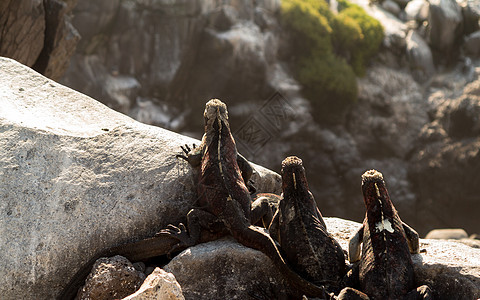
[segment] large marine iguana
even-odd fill
[[[346,273],[345,255],[340,245],[327,231],[326,226],[312,194],[309,190],[304,167],[300,158],[293,156],[286,158],[282,163],[281,173],[282,177],[282,196],[279,205],[269,229],[271,236],[279,242],[284,256],[288,264],[298,273],[313,283],[331,281],[327,285],[329,292],[335,293],[339,291],[341,281]]]
[[[252,225],[251,216],[251,198],[238,164],[238,154],[235,143],[229,127],[227,107],[224,103],[214,98],[207,103],[204,115],[205,121],[205,132],[200,146],[192,150],[185,158],[194,167],[200,167],[197,190],[198,194],[197,205],[201,208],[194,208],[187,214],[187,228],[182,224],[178,227],[171,225],[159,233],[177,238],[179,242],[173,250],[177,250],[197,244],[201,235],[202,228],[215,232],[219,232],[226,228],[231,235],[239,242],[245,246],[261,251],[269,257],[291,284],[295,288],[308,296],[318,296],[323,295],[324,289],[305,280],[291,269],[285,262],[272,238],[262,228]]]
[[[144,261],[157,257],[167,255],[184,249],[178,243],[178,236],[174,234],[172,239],[170,234],[166,234],[163,230],[163,234],[159,233],[153,237],[147,238],[139,241],[123,244],[101,251],[94,256],[78,270],[61,292],[57,299],[62,300],[74,298],[90,272],[96,260],[102,257],[108,257],[116,255],[121,255],[133,262]],[[252,203],[251,218],[256,224],[262,222],[268,225],[273,216],[270,206],[267,200],[261,199]],[[202,161],[204,146],[209,141],[205,135],[200,147],[192,149],[188,146],[181,146],[182,150],[189,155],[175,155],[187,160],[193,166],[199,166]],[[253,169],[248,161],[241,155],[237,152],[237,164],[241,172],[243,181],[249,183],[248,188],[252,194],[256,190],[250,183],[250,179],[253,173]],[[197,242],[207,242],[218,238],[222,233],[217,231],[213,233],[206,231],[198,232],[199,238]],[[216,221],[218,229],[224,234],[228,233],[224,225]],[[169,226],[170,230],[176,227]],[[207,226],[214,226],[212,223]],[[179,226],[184,229],[183,225]]]
[[[350,240],[349,245],[349,258],[350,262],[360,261],[358,265],[358,279],[361,291],[365,293],[372,299],[432,299],[430,288],[425,285],[415,289],[415,276],[411,254],[419,254],[419,241],[418,234],[410,227],[401,220],[389,196],[382,174],[375,170],[369,170],[362,175],[362,189],[366,210],[366,215],[362,226]]]

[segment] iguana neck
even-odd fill
[[[305,173],[305,170],[302,163],[302,160],[295,156],[291,156],[286,158],[282,163],[282,188],[284,199],[295,198],[295,202],[304,200],[310,203],[310,196],[308,184]]]

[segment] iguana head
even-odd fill
[[[308,185],[305,174],[305,170],[303,166],[303,163],[301,159],[295,156],[291,156],[284,159],[282,163],[282,167],[281,171],[282,177],[282,186],[284,194],[288,190],[297,190],[304,189],[308,190]]]
[[[372,169],[365,172],[362,176],[362,190],[365,204],[368,209],[377,205],[377,204],[381,204],[383,206],[391,206],[391,202],[388,193],[383,177],[382,173]]]
[[[215,120],[219,121],[223,121],[224,123],[228,124],[228,113],[226,104],[221,101],[217,99],[212,99],[206,103],[206,107],[204,113],[205,124],[206,128],[212,128],[215,121]]]

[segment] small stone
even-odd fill
[[[141,285],[145,278],[145,275],[135,269],[131,262],[124,257],[120,256],[116,256],[109,258],[101,258],[97,260],[83,287],[82,287],[77,295],[76,300],[90,299],[101,300],[106,300],[122,298],[131,294],[137,290]]]
[[[468,238],[468,236],[467,232],[463,229],[436,229],[432,230],[427,234],[425,238],[428,239],[455,239],[459,240],[461,239]]]
[[[124,300],[154,300],[158,299],[165,300],[184,300],[185,298],[183,295],[182,290],[174,275],[165,271],[162,269],[157,267],[145,280],[140,289],[133,294],[123,299]]]
[[[383,8],[387,11],[397,16],[398,16],[401,11],[401,9],[400,7],[395,1],[391,0],[386,0],[380,5],[382,5],[382,9]]]
[[[406,17],[407,21],[414,20],[418,22],[419,23],[421,23],[427,20],[428,16],[428,8],[429,10],[428,2],[425,0],[412,0],[406,5],[405,9]]]

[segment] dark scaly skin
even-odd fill
[[[219,230],[217,221],[220,221],[232,236],[239,242],[245,246],[261,251],[269,257],[294,287],[309,296],[323,295],[324,289],[309,282],[291,270],[282,257],[275,243],[266,231],[259,227],[251,225],[251,198],[237,162],[238,155],[235,143],[230,131],[226,106],[221,101],[214,99],[207,103],[205,113],[205,134],[202,140],[202,145],[191,155],[186,156],[189,162],[196,160],[199,154],[202,154],[198,187],[198,205],[201,209],[192,209],[187,216],[188,228],[188,234],[185,227],[178,228],[171,226],[160,233],[179,238],[179,243],[177,249],[187,247],[198,243],[200,234],[200,227],[212,231]],[[214,230],[213,224],[217,225]]]
[[[419,253],[418,234],[412,229],[402,222],[394,206],[389,197],[382,174],[375,170],[371,170],[364,173],[362,177],[362,190],[366,207],[366,215],[362,226],[350,241],[349,250],[349,258],[352,263],[360,259],[358,267],[360,289],[372,299],[416,299],[431,299],[431,291],[426,285],[415,290],[415,277],[411,253]],[[360,258],[360,243],[363,244]]]
[[[288,264],[303,277],[314,283],[329,281],[328,287],[331,292],[338,292],[339,284],[346,272],[345,256],[343,250],[339,244],[327,231],[324,221],[313,196],[309,190],[304,168],[301,159],[293,156],[285,159],[282,163],[282,186],[283,192],[279,207],[271,224],[269,230],[273,238],[279,241],[282,252]]]

